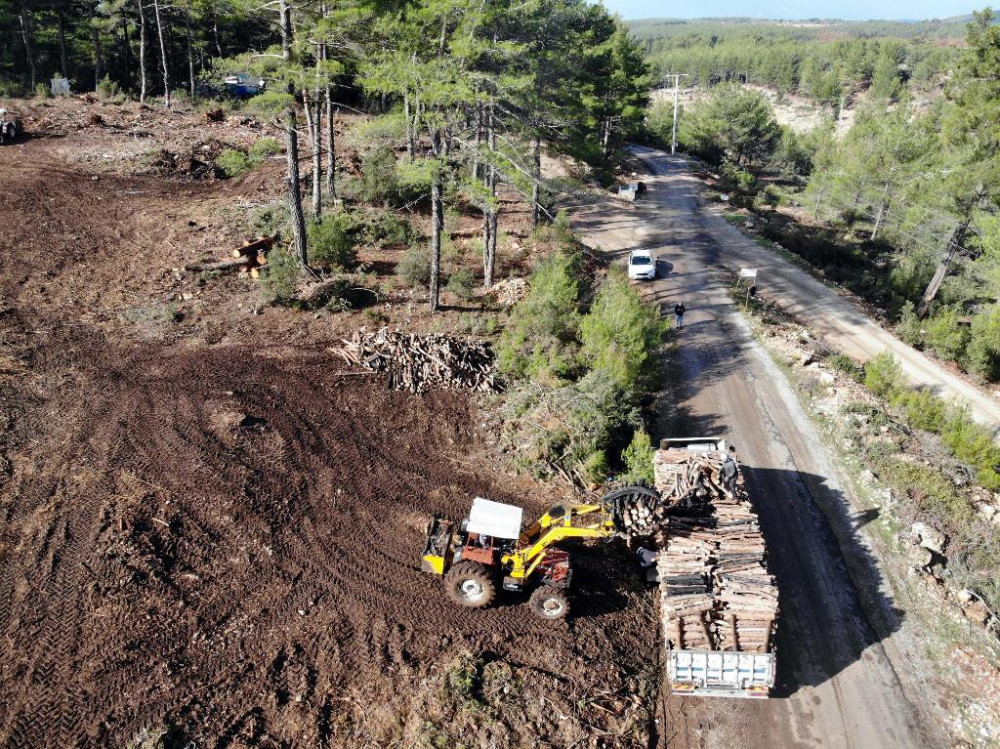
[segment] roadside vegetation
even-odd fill
[[[801,329],[764,298],[752,301],[752,320],[765,345],[788,366],[792,382],[830,429],[839,453],[850,461],[857,461],[892,493],[881,509],[884,526],[891,529],[895,551],[907,551],[911,525],[924,522],[944,535],[946,564],[942,571],[955,591],[968,588],[994,612],[1000,612],[1000,450],[991,429],[972,421],[967,407],[906,383],[900,362],[887,350],[862,365],[810,338],[803,340]]]
[[[917,97],[910,89],[912,65],[896,62],[889,83],[876,76],[849,78],[865,98],[849,131],[837,136],[833,122],[803,134],[778,125],[765,97],[734,84],[713,87],[708,99],[681,115],[680,146],[707,163],[713,187],[726,198],[752,232],[801,257],[820,277],[849,288],[883,313],[903,340],[986,381],[1000,382],[1000,172],[1000,150],[991,125],[1000,117],[1000,31],[991,12],[978,13],[965,30],[965,49],[950,50],[937,71],[947,77],[931,100]],[[669,141],[672,111],[663,104],[653,107],[647,120],[651,139],[662,144]],[[853,45],[883,42],[844,41],[842,64],[847,64]],[[834,64],[828,71],[843,78]]]
[[[601,281],[595,281],[594,261],[567,236],[561,249],[545,258],[533,274],[529,295],[514,308],[497,346],[500,367],[511,382],[502,409],[508,428],[507,440],[514,451],[516,465],[537,475],[558,475],[582,485],[601,483],[613,475],[627,476],[631,481],[648,477],[652,449],[641,411],[643,393],[656,389],[667,328],[657,309],[645,303],[620,269],[612,268]]]

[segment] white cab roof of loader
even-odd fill
[[[469,516],[467,527],[467,532],[487,535],[507,539],[516,539],[520,536],[523,509],[518,507],[485,499],[477,496],[473,501]]]

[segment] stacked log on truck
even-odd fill
[[[654,480],[667,505],[656,566],[661,592],[662,621],[667,650],[672,653],[670,668],[673,688],[714,695],[765,696],[774,679],[773,641],[778,613],[778,590],[766,567],[766,546],[741,474],[728,488],[722,474],[723,463],[728,459],[724,443],[711,440],[666,440],[654,457]],[[719,658],[717,654],[762,654],[751,658]],[[712,676],[713,664],[718,667],[718,675]]]

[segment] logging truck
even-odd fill
[[[667,676],[673,693],[685,696],[767,698],[775,682],[776,662],[774,639],[778,610],[776,580],[767,571],[764,541],[735,456],[724,441],[712,438],[676,439],[663,440],[654,457],[655,486],[670,506],[651,578],[660,584],[663,634],[667,656]]]

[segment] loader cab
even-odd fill
[[[460,554],[461,559],[474,561],[492,567],[498,563],[501,552],[501,540],[489,535],[480,533],[468,533],[464,544],[461,549]]]

